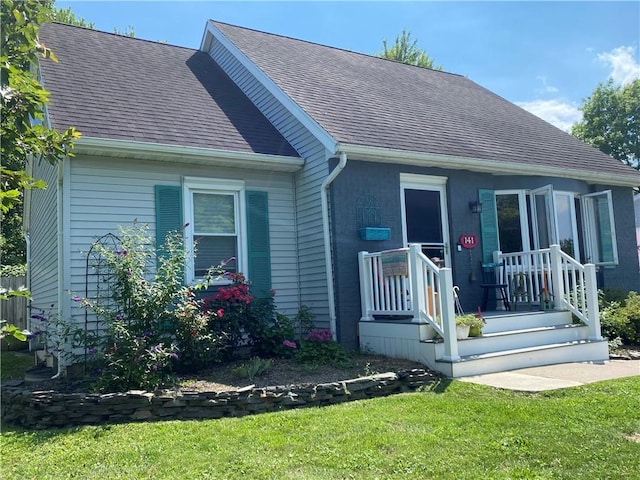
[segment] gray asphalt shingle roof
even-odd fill
[[[49,115],[53,127],[59,129],[75,126],[84,136],[218,149],[241,152],[294,156],[299,155],[207,54],[196,50],[137,39],[61,24],[46,24],[40,28],[40,40],[53,50],[60,63],[43,60],[41,66],[45,87],[50,93]]]
[[[218,22],[210,22],[334,138],[341,143],[517,163],[585,170],[613,175],[634,175],[634,170],[462,76],[402,64],[392,61]]]

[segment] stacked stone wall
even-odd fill
[[[238,417],[253,414],[305,407],[316,407],[412,391],[433,383],[437,378],[430,372],[420,369],[413,369],[374,375],[350,380],[314,385],[309,384],[288,386],[260,387],[247,387],[236,391],[218,392],[197,392],[185,390],[163,390],[155,392],[136,390],[120,393],[95,394],[79,393],[62,393],[51,390],[36,391],[20,386],[2,385],[2,421],[27,428],[38,429],[84,425],[145,421],[211,419],[226,417]]]

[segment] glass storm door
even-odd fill
[[[449,238],[446,207],[446,194],[445,190],[446,178],[442,177],[430,177],[414,175],[408,176],[410,181],[403,181],[402,186],[402,204],[404,212],[403,231],[405,244],[418,243],[422,245],[422,252],[439,266],[451,267],[448,238]]]
[[[552,185],[548,185],[531,191],[530,195],[532,232],[533,236],[533,249],[542,249],[547,248],[552,244],[557,242],[555,215],[555,210],[553,190]]]

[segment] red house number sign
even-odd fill
[[[472,249],[476,247],[477,245],[477,236],[474,234],[462,234],[459,238],[459,244],[464,248],[468,249]]]

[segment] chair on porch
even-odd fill
[[[481,310],[484,312],[487,308],[489,293],[492,290],[496,291],[496,302],[498,299],[498,293],[506,311],[511,309],[508,293],[508,286],[505,279],[505,265],[503,260],[502,262],[492,263],[481,263],[481,268],[482,280],[481,287],[484,289]]]

